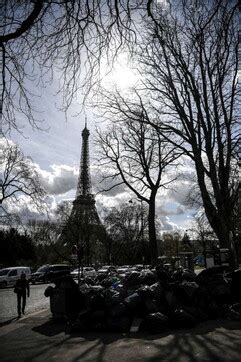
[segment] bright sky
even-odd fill
[[[90,133],[90,150],[92,174],[92,188],[94,193],[96,189],[96,183],[97,177],[94,171],[93,156],[95,152],[93,144],[93,138],[97,119],[92,110],[88,109],[81,111],[80,101],[73,103],[66,122],[64,113],[57,109],[57,105],[60,104],[60,97],[55,95],[55,83],[53,85],[37,91],[41,96],[36,100],[38,109],[42,112],[37,116],[45,121],[42,126],[47,131],[33,130],[25,121],[25,126],[23,129],[24,137],[16,132],[12,132],[11,139],[19,145],[26,156],[30,156],[41,176],[42,182],[49,194],[48,202],[53,210],[61,200],[72,199],[75,197],[80,158],[81,142],[82,138],[81,133],[84,126],[85,116],[87,116]],[[185,174],[189,174],[193,172],[191,168],[186,166],[183,170],[183,175],[182,179],[175,183],[172,189],[161,192],[157,200],[157,215],[163,226],[163,230],[168,231],[179,229],[185,230],[189,227],[194,211],[188,208],[184,205],[184,200],[187,193],[190,188],[190,182],[185,178]],[[127,87],[132,85],[137,81],[136,77],[128,66],[126,59],[122,58],[116,66],[113,73],[106,78],[104,84],[105,86],[113,83],[117,83],[120,90],[124,91]],[[124,202],[128,203],[132,196],[123,186],[117,189],[105,194],[100,194],[96,197],[98,213],[101,215],[104,208],[109,208]],[[30,206],[19,205],[17,210],[23,209],[26,215],[26,206],[31,216],[36,217],[36,214],[31,210]],[[23,123],[20,117],[18,123]],[[98,126],[100,126],[100,121],[98,118]]]

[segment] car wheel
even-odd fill
[[[1,284],[1,288],[6,288],[7,286],[7,282],[5,281],[4,280]]]

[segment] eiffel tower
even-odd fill
[[[94,255],[95,246],[97,241],[102,239],[105,235],[105,230],[100,220],[95,204],[95,200],[94,196],[91,192],[91,182],[89,162],[89,137],[90,133],[87,127],[87,120],[85,120],[85,127],[82,132],[82,145],[80,165],[80,171],[78,181],[76,194],[71,213],[67,223],[62,232],[61,236],[61,240],[71,247],[71,246],[76,245],[83,251],[83,257],[85,262],[89,265]]]

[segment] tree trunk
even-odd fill
[[[204,209],[209,222],[219,241],[220,248],[228,248],[230,252],[230,263],[231,267],[236,268],[237,266],[237,260],[236,249],[233,244],[233,242],[230,238],[230,233],[232,230],[232,212],[231,208],[228,203],[220,198],[225,196],[219,196],[219,199],[215,201],[218,203],[218,210],[211,198],[210,194],[207,189],[202,165],[201,164],[202,162],[199,158],[197,153],[196,162],[195,160],[199,187],[201,192]]]
[[[220,248],[225,248],[229,249],[230,255],[230,266],[234,269],[238,267],[238,263],[237,254],[233,239],[231,236],[231,229],[232,231],[231,225],[230,218],[221,216],[216,213],[216,215],[213,214],[212,210],[209,209],[206,204],[205,212],[209,221],[210,225],[215,233],[218,239]],[[204,201],[204,205],[205,207],[205,203]]]
[[[148,223],[149,235],[150,254],[151,256],[151,262],[154,266],[157,262],[158,256],[157,242],[156,235],[155,216],[155,195],[151,195],[149,203]]]

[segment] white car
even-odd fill
[[[129,272],[130,270],[130,268],[128,267],[121,267],[117,269],[117,273],[120,274],[125,274]]]
[[[99,269],[98,270],[98,275],[108,275],[110,273],[116,273],[116,268],[113,266],[105,265],[107,266],[104,266]]]
[[[94,268],[92,267],[83,267],[83,276],[86,277],[96,277],[97,274]],[[79,272],[81,277],[81,267],[80,270],[78,268],[76,269],[75,270],[71,272],[71,276],[75,279],[79,278],[78,277],[78,274]]]
[[[14,286],[18,278],[19,279],[20,277],[22,272],[24,272],[27,280],[31,280],[31,270],[29,267],[25,267],[19,266],[21,267],[11,267],[3,269],[0,270],[0,287],[3,288],[10,286]]]

